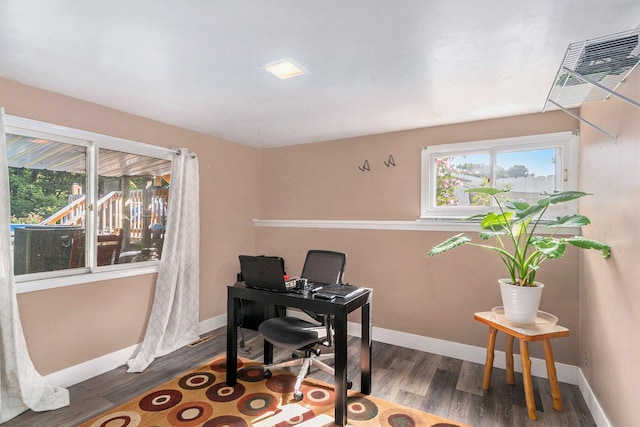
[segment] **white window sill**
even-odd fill
[[[37,291],[68,286],[71,286],[100,281],[110,280],[141,275],[152,274],[157,273],[159,261],[145,262],[141,267],[114,268],[106,268],[93,273],[77,272],[79,270],[69,270],[69,274],[55,277],[49,277],[40,279],[24,280],[25,279],[30,279],[35,275],[30,275],[31,277],[25,278],[16,275],[16,292],[17,294]]]
[[[265,219],[253,219],[254,226],[259,227],[294,228],[314,228],[337,229],[359,229],[382,230],[428,231],[479,232],[478,222],[455,220],[457,219],[433,219],[420,219],[413,221],[371,220],[287,220]],[[580,235],[580,228],[562,228],[559,233],[565,235]],[[549,234],[553,231],[542,226],[539,230],[540,234]]]

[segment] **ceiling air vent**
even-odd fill
[[[595,125],[568,111],[567,109],[578,107],[585,102],[605,99],[611,96],[615,96],[639,108],[640,104],[621,95],[616,92],[617,87],[640,62],[640,27],[633,30],[595,39],[570,44],[556,76],[543,110],[546,110],[550,103],[609,136],[615,139],[614,136]]]

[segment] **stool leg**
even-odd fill
[[[543,341],[543,345],[548,376],[552,399],[552,404],[553,408],[557,411],[561,411],[563,409],[563,405],[560,391],[557,379],[553,354],[550,342],[551,341],[547,339]]]
[[[497,329],[490,326],[489,333],[486,360],[485,366],[482,386],[483,390],[487,390],[490,388],[491,374],[493,365],[494,357],[495,342],[497,333]]]
[[[513,356],[513,347],[514,337],[511,335],[507,335],[506,340],[506,350],[505,354],[506,368],[506,380],[507,384],[511,385],[515,385],[514,365]]]
[[[529,356],[528,345],[526,341],[520,338],[520,350],[522,362],[523,378],[524,389],[528,413],[530,419],[537,420],[537,416],[533,391],[531,372],[531,362]]]

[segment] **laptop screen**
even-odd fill
[[[241,271],[245,284],[249,287],[267,289],[277,291],[286,291],[284,276],[281,260],[277,257],[263,256],[255,256],[239,255]]]

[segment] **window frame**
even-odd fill
[[[4,133],[9,134],[16,134],[46,138],[56,141],[85,147],[87,151],[86,181],[86,206],[97,206],[98,153],[101,148],[157,158],[171,162],[175,149],[168,148],[135,141],[77,129],[5,114],[4,119]],[[14,276],[18,293],[78,284],[157,272],[159,260],[144,261],[132,263],[103,266],[97,266],[95,261],[97,248],[97,209],[88,209],[85,222],[87,254],[87,265],[84,267],[25,274]]]
[[[566,131],[554,133],[505,138],[426,146],[421,149],[421,208],[419,220],[457,220],[490,211],[493,206],[436,206],[436,171],[434,158],[439,157],[468,155],[473,154],[489,154],[491,181],[495,183],[496,155],[500,153],[551,148],[560,149],[561,154],[560,159],[556,159],[556,184],[558,191],[573,190],[578,190],[578,148],[579,136],[577,131]],[[547,212],[547,218],[574,213],[578,211],[578,204],[575,202],[556,210],[554,205]]]

